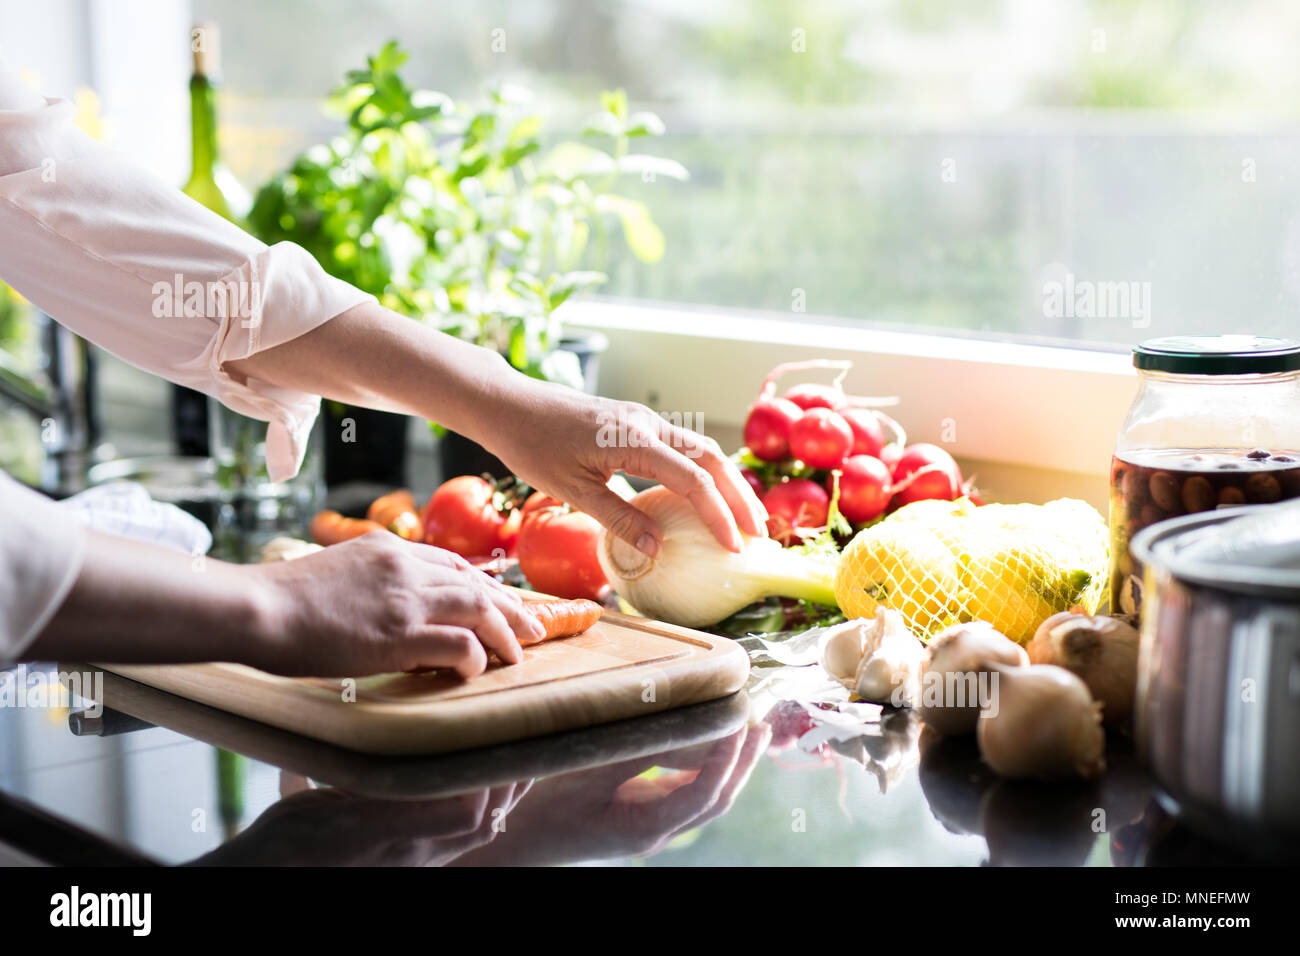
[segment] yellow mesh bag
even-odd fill
[[[1094,613],[1105,589],[1108,548],[1107,527],[1098,512],[1082,501],[1062,499],[1043,505],[990,505],[976,508],[967,498],[955,502],[923,501],[904,507],[885,520],[859,533],[842,552],[835,575],[835,597],[847,617],[873,616],[880,605],[898,610],[913,631],[925,641],[952,623],[986,621],[1015,641],[1026,642],[1045,618],[1079,604]]]

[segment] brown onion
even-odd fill
[[[1082,680],[1068,670],[1052,665],[1031,665],[1027,667],[1010,667],[990,665],[998,678],[993,702],[982,710],[975,735],[983,760],[1001,776],[1016,779],[1054,780],[1095,777],[1104,771],[1105,732],[1102,728],[1099,707]]]
[[[1023,648],[984,621],[948,626],[929,643],[930,657],[922,676],[919,712],[923,721],[934,730],[945,735],[969,734],[975,731],[981,705],[977,693],[980,675],[989,673],[989,664],[1000,664],[1014,667],[1027,666],[1029,660]]]

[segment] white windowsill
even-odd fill
[[[855,364],[844,384],[850,394],[897,395],[902,402],[888,411],[907,428],[909,439],[943,444],[960,460],[986,466],[1037,469],[1087,482],[1087,496],[1097,503],[1098,479],[1105,476],[1114,440],[1137,386],[1128,354],[975,338],[902,332],[796,318],[593,299],[566,305],[562,314],[567,326],[600,329],[612,342],[601,363],[601,393],[646,403],[656,410],[700,415],[709,434],[734,440],[764,376],[776,363],[814,358],[849,359]],[[805,376],[828,382],[833,373],[816,371]]]

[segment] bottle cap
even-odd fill
[[[220,33],[217,24],[212,22],[203,22],[195,25],[191,32],[191,49],[193,54],[194,74],[215,78],[219,76],[221,67],[220,50]]]

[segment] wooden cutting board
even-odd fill
[[[607,610],[598,624],[582,634],[525,648],[523,662],[512,666],[495,665],[468,682],[446,672],[382,675],[355,679],[285,678],[231,663],[154,666],[102,664],[107,670],[180,696],[352,750],[387,755],[428,754],[455,751],[634,717],[730,695],[742,686],[750,669],[747,653],[733,640]]]
[[[721,698],[627,720],[554,733],[543,739],[524,739],[453,753],[401,756],[358,753],[168,693],[113,673],[103,673],[102,698],[105,718],[112,719],[111,712],[137,719],[145,726],[157,726],[359,796],[385,800],[431,800],[532,779],[562,775],[650,756],[672,756],[700,745],[708,745],[741,731],[750,717],[750,701],[743,690]],[[98,671],[89,664],[59,663],[59,672],[81,674]]]

